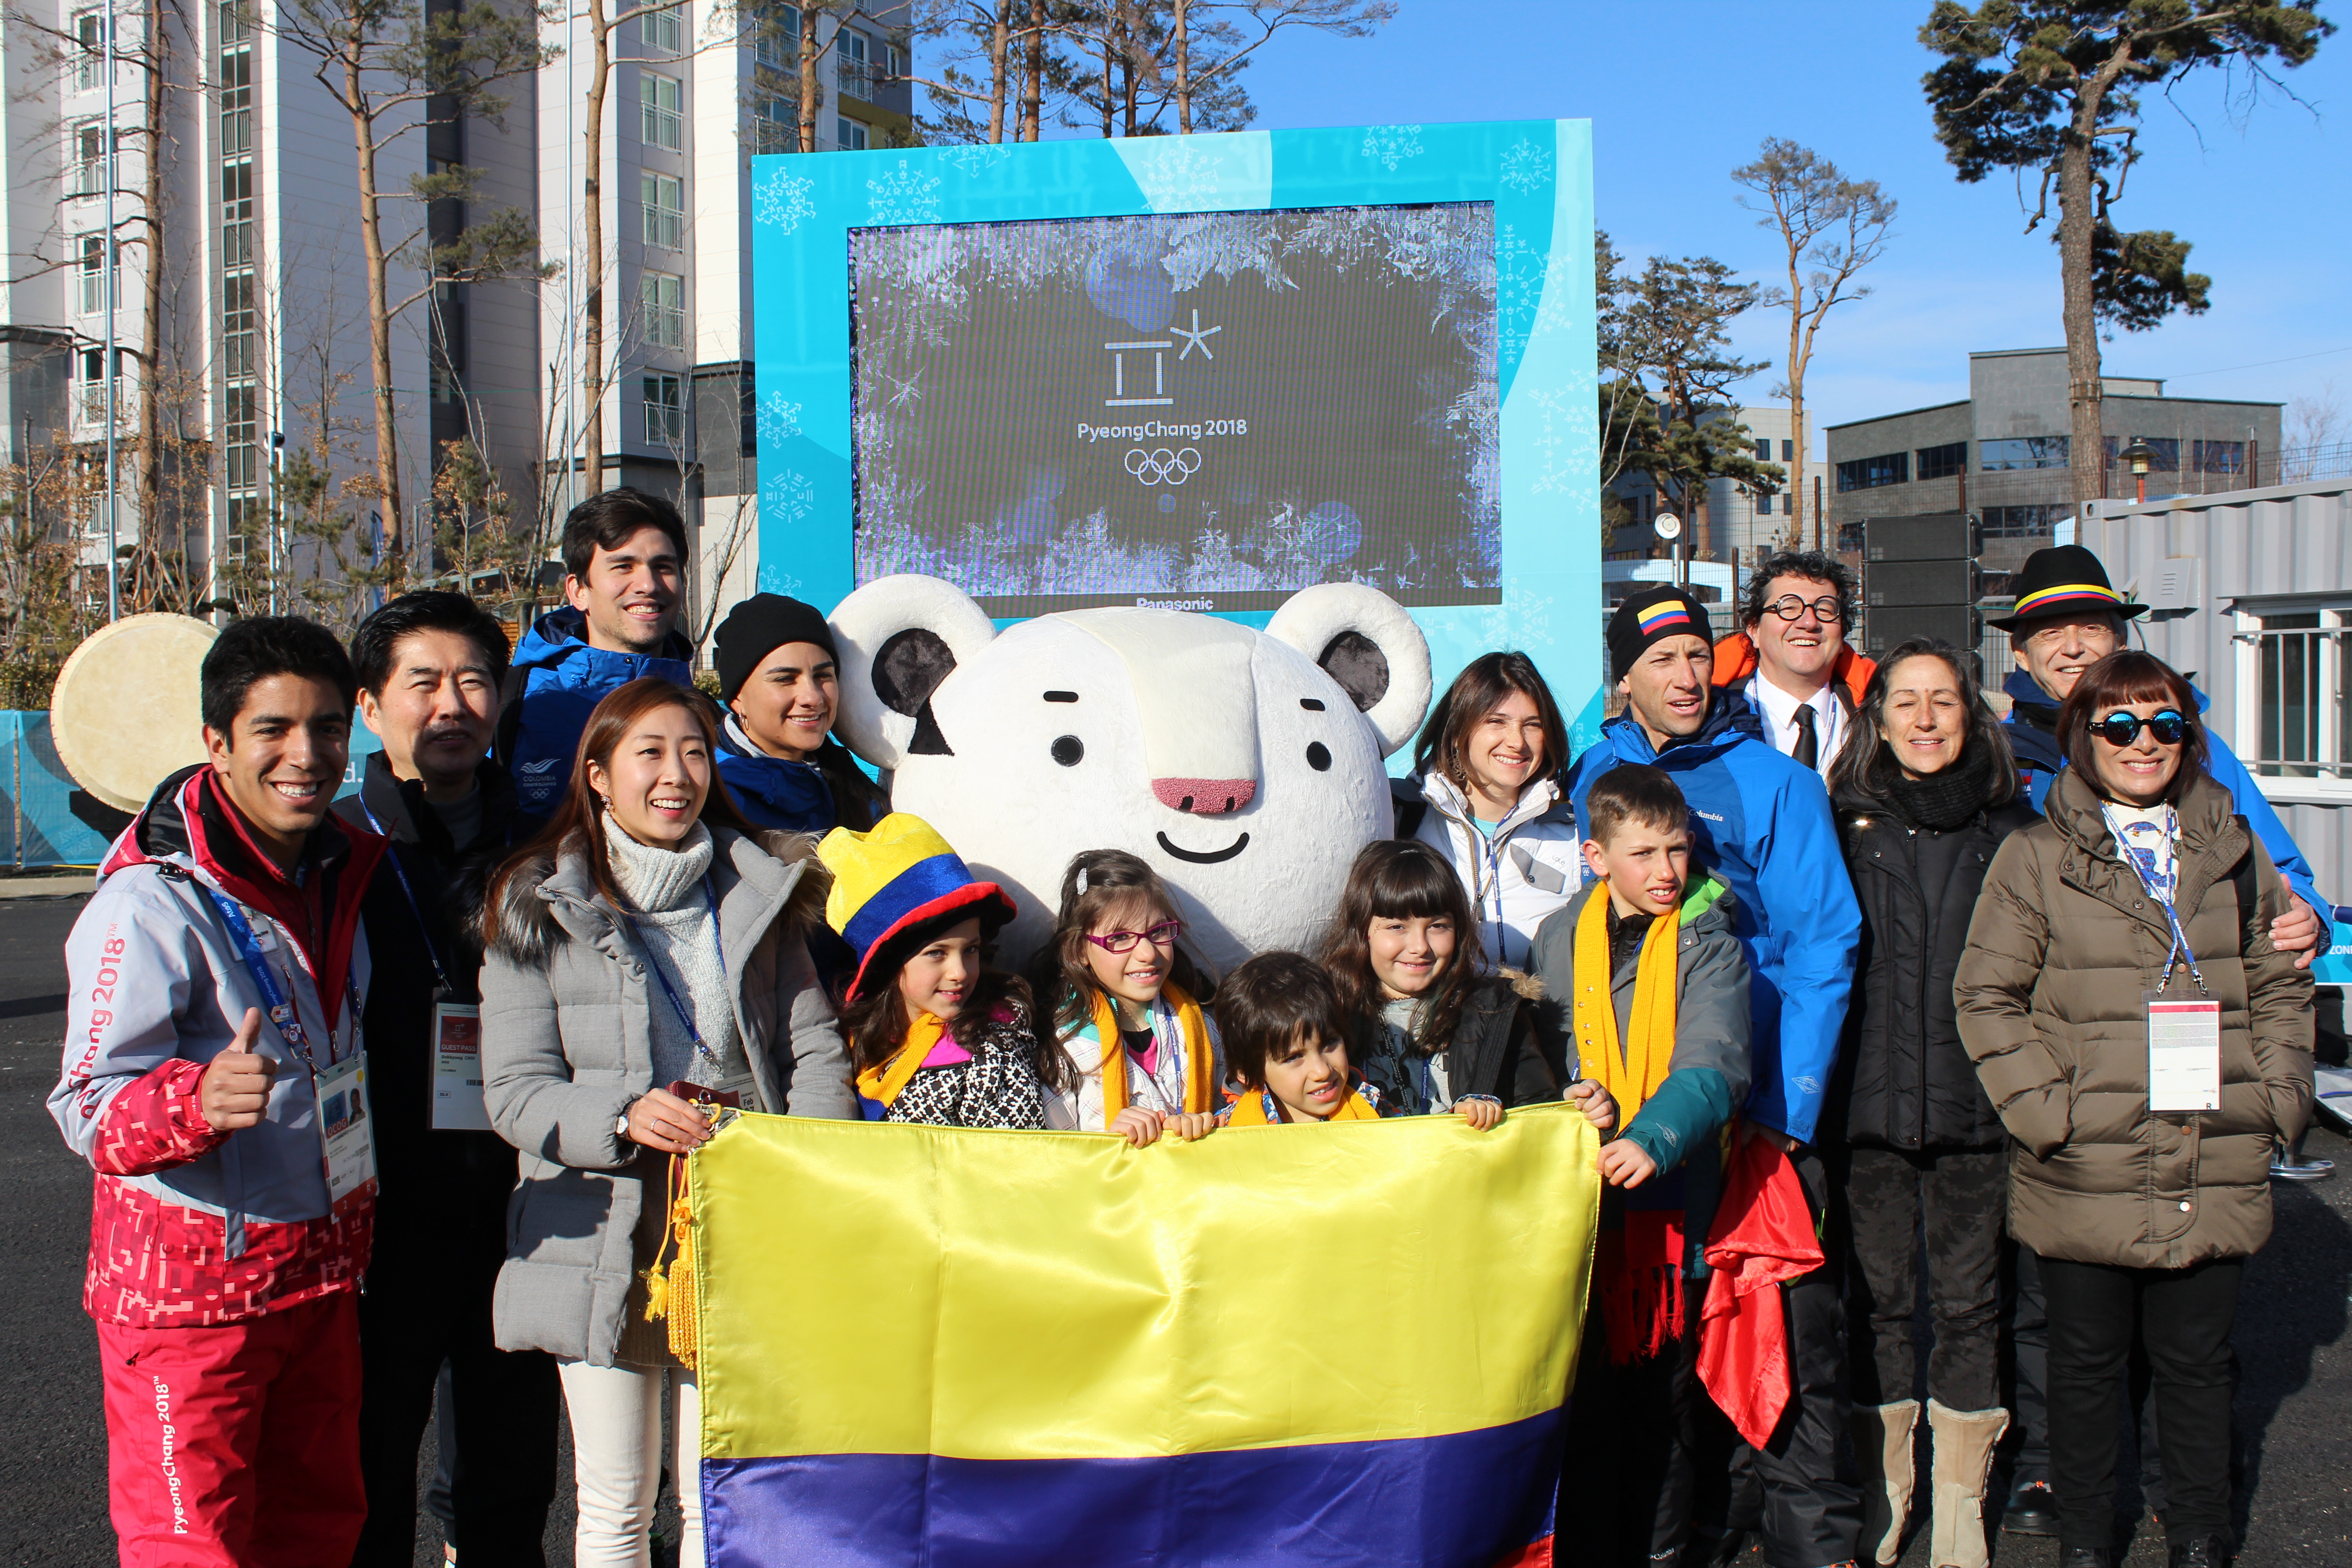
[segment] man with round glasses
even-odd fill
[[[1739,614],[1743,628],[1716,644],[1713,684],[1738,690],[1762,716],[1765,737],[1776,750],[1811,768],[1823,778],[1850,734],[1855,707],[1876,667],[1846,644],[1846,631],[1854,622],[1855,593],[1852,574],[1835,557],[1822,552],[1778,552],[1753,574]]]

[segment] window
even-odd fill
[[[1909,453],[1900,452],[1883,456],[1846,461],[1836,465],[1837,490],[1841,493],[1907,482],[1909,478]]]
[[[682,182],[673,177],[646,174],[641,175],[641,198],[643,213],[642,240],[646,245],[673,249],[679,248],[683,216]]]
[[[866,101],[872,101],[873,91],[869,60],[869,41],[866,36],[852,28],[843,26],[836,37],[837,75],[839,89],[843,95]]]
[[[249,153],[252,146],[251,118],[251,51],[249,46],[223,52],[219,73],[219,91],[221,105],[221,153],[225,158]]]
[[[258,487],[257,389],[251,384],[228,387],[224,404],[224,446],[227,489],[250,490]]]
[[[73,86],[76,90],[92,90],[103,85],[101,69],[106,53],[105,23],[101,13],[92,11],[79,13],[73,17],[72,25],[77,48],[73,68]]]
[[[91,122],[75,127],[71,134],[72,166],[68,174],[68,194],[77,196],[95,196],[104,194],[106,174],[105,132],[102,123]]]
[[[2176,437],[2142,437],[2142,441],[2151,451],[2148,471],[2168,473],[2179,471],[2179,440]],[[2109,468],[2123,468],[2127,471],[2129,465],[2120,461],[2119,453],[2127,442],[2113,436],[2103,438],[2105,465]]]
[[[253,167],[249,159],[242,159],[225,164],[222,173],[222,264],[226,269],[251,266],[253,258],[252,223]]]
[[[78,272],[79,313],[86,315],[97,314],[120,305],[119,252],[111,267],[108,266],[106,236],[91,233],[79,237]]]
[[[2218,441],[2198,440],[2193,444],[2192,457],[2195,471],[2205,473],[2242,474],[2246,468],[2246,443],[2242,441]]]
[[[1984,471],[2063,468],[2069,467],[2069,436],[2045,436],[1987,440],[1979,442],[1979,468]]]
[[[251,14],[247,0],[226,0],[219,6],[220,26],[220,40],[224,47],[249,42],[251,34]]]
[[[1771,441],[1768,438],[1757,438],[1755,442],[1756,455],[1758,461],[1768,462],[1771,460]]]
[[[2298,779],[2343,778],[2347,761],[2346,679],[2343,626],[2346,610],[2293,612],[2250,616],[2260,629],[2252,641],[2257,689],[2257,740],[2254,773],[2264,776]]]
[[[642,139],[645,144],[678,152],[682,147],[681,87],[678,79],[642,69],[637,76],[642,113]]]
[[[682,395],[682,378],[676,374],[646,374],[642,378],[646,444],[681,448],[686,441],[686,418]]]
[[[798,8],[786,5],[768,8],[756,24],[755,59],[758,64],[775,69],[798,69],[801,23]]]
[[[682,351],[687,345],[682,277],[647,270],[641,275],[641,304],[644,324],[644,342],[648,345]]]
[[[1785,463],[1793,462],[1794,455],[1794,444],[1792,439],[1783,439],[1780,443],[1780,460]]]
[[[885,44],[882,48],[877,64],[877,82],[885,79],[900,80],[908,77],[910,71],[910,62],[908,50],[895,44]]]
[[[84,424],[103,427],[107,417],[108,385],[105,373],[106,356],[103,348],[91,348],[79,351],[75,368],[78,399],[78,418]],[[128,414],[126,400],[131,390],[122,380],[124,352],[116,350],[113,394],[118,422]]]
[[[1964,472],[1967,465],[1967,443],[1962,441],[1920,449],[1916,452],[1918,479],[1925,480],[1951,477]]]
[[[675,56],[682,52],[685,6],[677,5],[644,13],[640,18],[640,39],[646,47]]]
[[[247,269],[225,275],[223,281],[223,374],[231,381],[251,379],[257,374],[256,361],[256,324],[253,274]]]
[[[2053,535],[2057,522],[2071,512],[2071,508],[2063,504],[2029,504],[1985,507],[1980,513],[1980,537],[1985,539],[2004,538],[2034,538]],[[1987,596],[1994,596],[1988,588]]]
[[[836,138],[839,147],[845,150],[866,150],[868,146],[868,129],[862,122],[844,117],[836,117]]]
[[[1769,492],[1758,493],[1755,501],[1755,513],[1759,516],[1771,515],[1773,511],[1773,495]],[[1769,442],[1759,444],[1769,446]]]
[[[796,98],[776,93],[759,93],[754,96],[751,113],[752,150],[759,154],[779,153],[797,151],[799,143],[798,107]]]

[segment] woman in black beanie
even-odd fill
[[[864,833],[889,811],[888,796],[830,733],[838,705],[837,656],[831,628],[814,606],[783,595],[761,593],[738,603],[714,632],[713,649],[725,713],[718,769],[746,816],[761,827],[820,835],[836,826]]]

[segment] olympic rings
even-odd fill
[[[1180,486],[1202,467],[1202,458],[1195,448],[1188,447],[1180,450],[1131,448],[1126,455],[1124,462],[1125,470],[1147,486],[1160,485]]]

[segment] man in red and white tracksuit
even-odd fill
[[[63,1076],[47,1104],[67,1140],[97,1171],[84,1301],[100,1335],[110,1447],[110,1510],[125,1568],[340,1567],[349,1560],[365,1515],[356,1437],[361,1384],[355,1301],[369,1247],[374,1194],[365,1154],[364,1074],[352,1075],[368,973],[360,902],[383,846],[328,812],[345,769],[354,680],[340,644],[314,622],[274,617],[235,624],[213,646],[203,669],[207,763],[173,776],[112,848],[66,947],[71,990]],[[335,1137],[333,1174],[316,1087],[324,1077]]]

